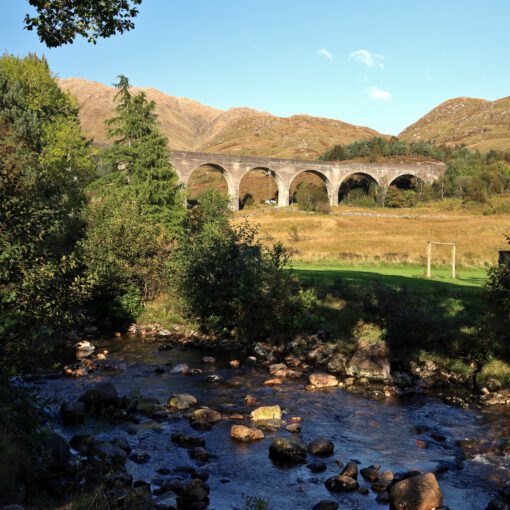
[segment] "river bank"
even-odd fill
[[[372,384],[349,384],[339,375],[339,384],[324,389],[310,388],[310,383],[318,383],[317,366],[281,366],[288,353],[261,352],[267,346],[257,345],[253,353],[214,347],[212,340],[192,334],[147,335],[93,340],[96,349],[88,358],[97,366],[82,377],[56,375],[25,381],[25,385],[35,387],[46,402],[47,423],[73,447],[67,466],[45,481],[57,499],[69,497],[74,489],[74,501],[65,508],[87,508],[92,498],[106,502],[110,496],[123,508],[256,508],[256,497],[267,502],[269,509],[310,509],[321,500],[331,500],[345,508],[378,509],[399,477],[416,470],[435,473],[446,504],[450,509],[483,510],[505,485],[510,471],[506,455],[509,432],[506,410],[467,409],[446,404],[439,398],[449,392],[434,389],[387,395]],[[269,458],[269,447],[276,438],[297,439],[307,445],[320,438],[332,442],[334,454],[324,456],[306,452],[306,463],[290,466],[275,462]],[[399,475],[384,487],[357,475],[358,490],[330,492],[324,482],[340,473],[352,459],[360,463],[359,469],[381,464],[380,473]],[[114,386],[116,395],[99,414],[88,405],[98,383]],[[249,417],[259,406],[278,406],[282,411],[281,423],[255,423]],[[233,424],[261,430],[265,438],[244,443],[231,438]],[[167,405],[173,396],[184,394],[195,397],[187,410]],[[212,410],[202,421],[191,418],[203,405]],[[191,506],[199,496],[209,500],[209,506]],[[103,476],[99,484],[90,473]]]

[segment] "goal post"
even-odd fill
[[[451,277],[455,279],[456,277],[456,247],[455,243],[451,242],[428,241],[427,246],[427,278],[431,278],[432,249],[432,245],[440,245],[451,246]]]

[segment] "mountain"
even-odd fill
[[[406,141],[413,141],[428,140],[438,143],[443,143],[451,145],[463,144],[472,149],[477,149],[481,151],[487,151],[491,149],[504,150],[510,150],[510,96],[494,101],[490,101],[482,99],[460,97],[443,102],[423,117],[400,133],[399,137]]]
[[[210,107],[189,99],[170,96],[152,88],[133,88],[134,91],[144,90],[148,98],[155,101],[156,109],[163,132],[167,136],[172,149],[259,156],[307,159],[315,159],[337,143],[348,143],[382,135],[375,130],[350,124],[337,120],[301,115],[297,115],[285,118],[247,108],[234,108],[226,111]],[[78,78],[60,79],[60,86],[75,97],[80,107],[80,117],[83,130],[86,136],[93,139],[96,145],[105,146],[108,142],[105,132],[104,121],[113,115],[115,89],[102,84]]]

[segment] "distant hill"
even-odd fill
[[[399,137],[408,142],[424,140],[451,145],[458,145],[463,144],[472,149],[487,151],[491,149],[504,150],[510,150],[510,96],[494,101],[490,101],[482,99],[460,97],[443,102],[423,117],[400,133]]]
[[[385,136],[370,128],[357,126],[337,120],[301,115],[297,115],[285,118],[247,108],[235,108],[225,111],[207,106],[189,99],[170,96],[152,88],[144,89],[149,99],[154,100],[161,125],[172,149],[247,155],[305,159],[316,159],[335,144],[367,139],[376,136]],[[116,90],[105,85],[78,78],[60,79],[60,87],[75,96],[80,108],[80,118],[85,135],[93,140],[100,147],[108,143],[105,133],[104,121],[113,115],[113,100]],[[142,90],[134,87],[135,91]]]

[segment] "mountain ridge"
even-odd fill
[[[156,110],[163,133],[167,136],[171,149],[224,153],[228,154],[306,159],[316,159],[332,146],[338,143],[349,143],[370,138],[374,136],[387,136],[367,127],[354,125],[343,121],[304,114],[293,115],[289,117],[279,117],[272,114],[245,107],[237,107],[226,110],[211,107],[189,98],[180,98],[168,95],[152,87],[133,87],[134,93],[143,90],[149,99],[156,102]],[[106,146],[109,142],[106,136],[104,121],[113,116],[115,89],[101,83],[78,78],[59,79],[60,87],[75,97],[80,108],[80,118],[84,134],[99,146]]]

